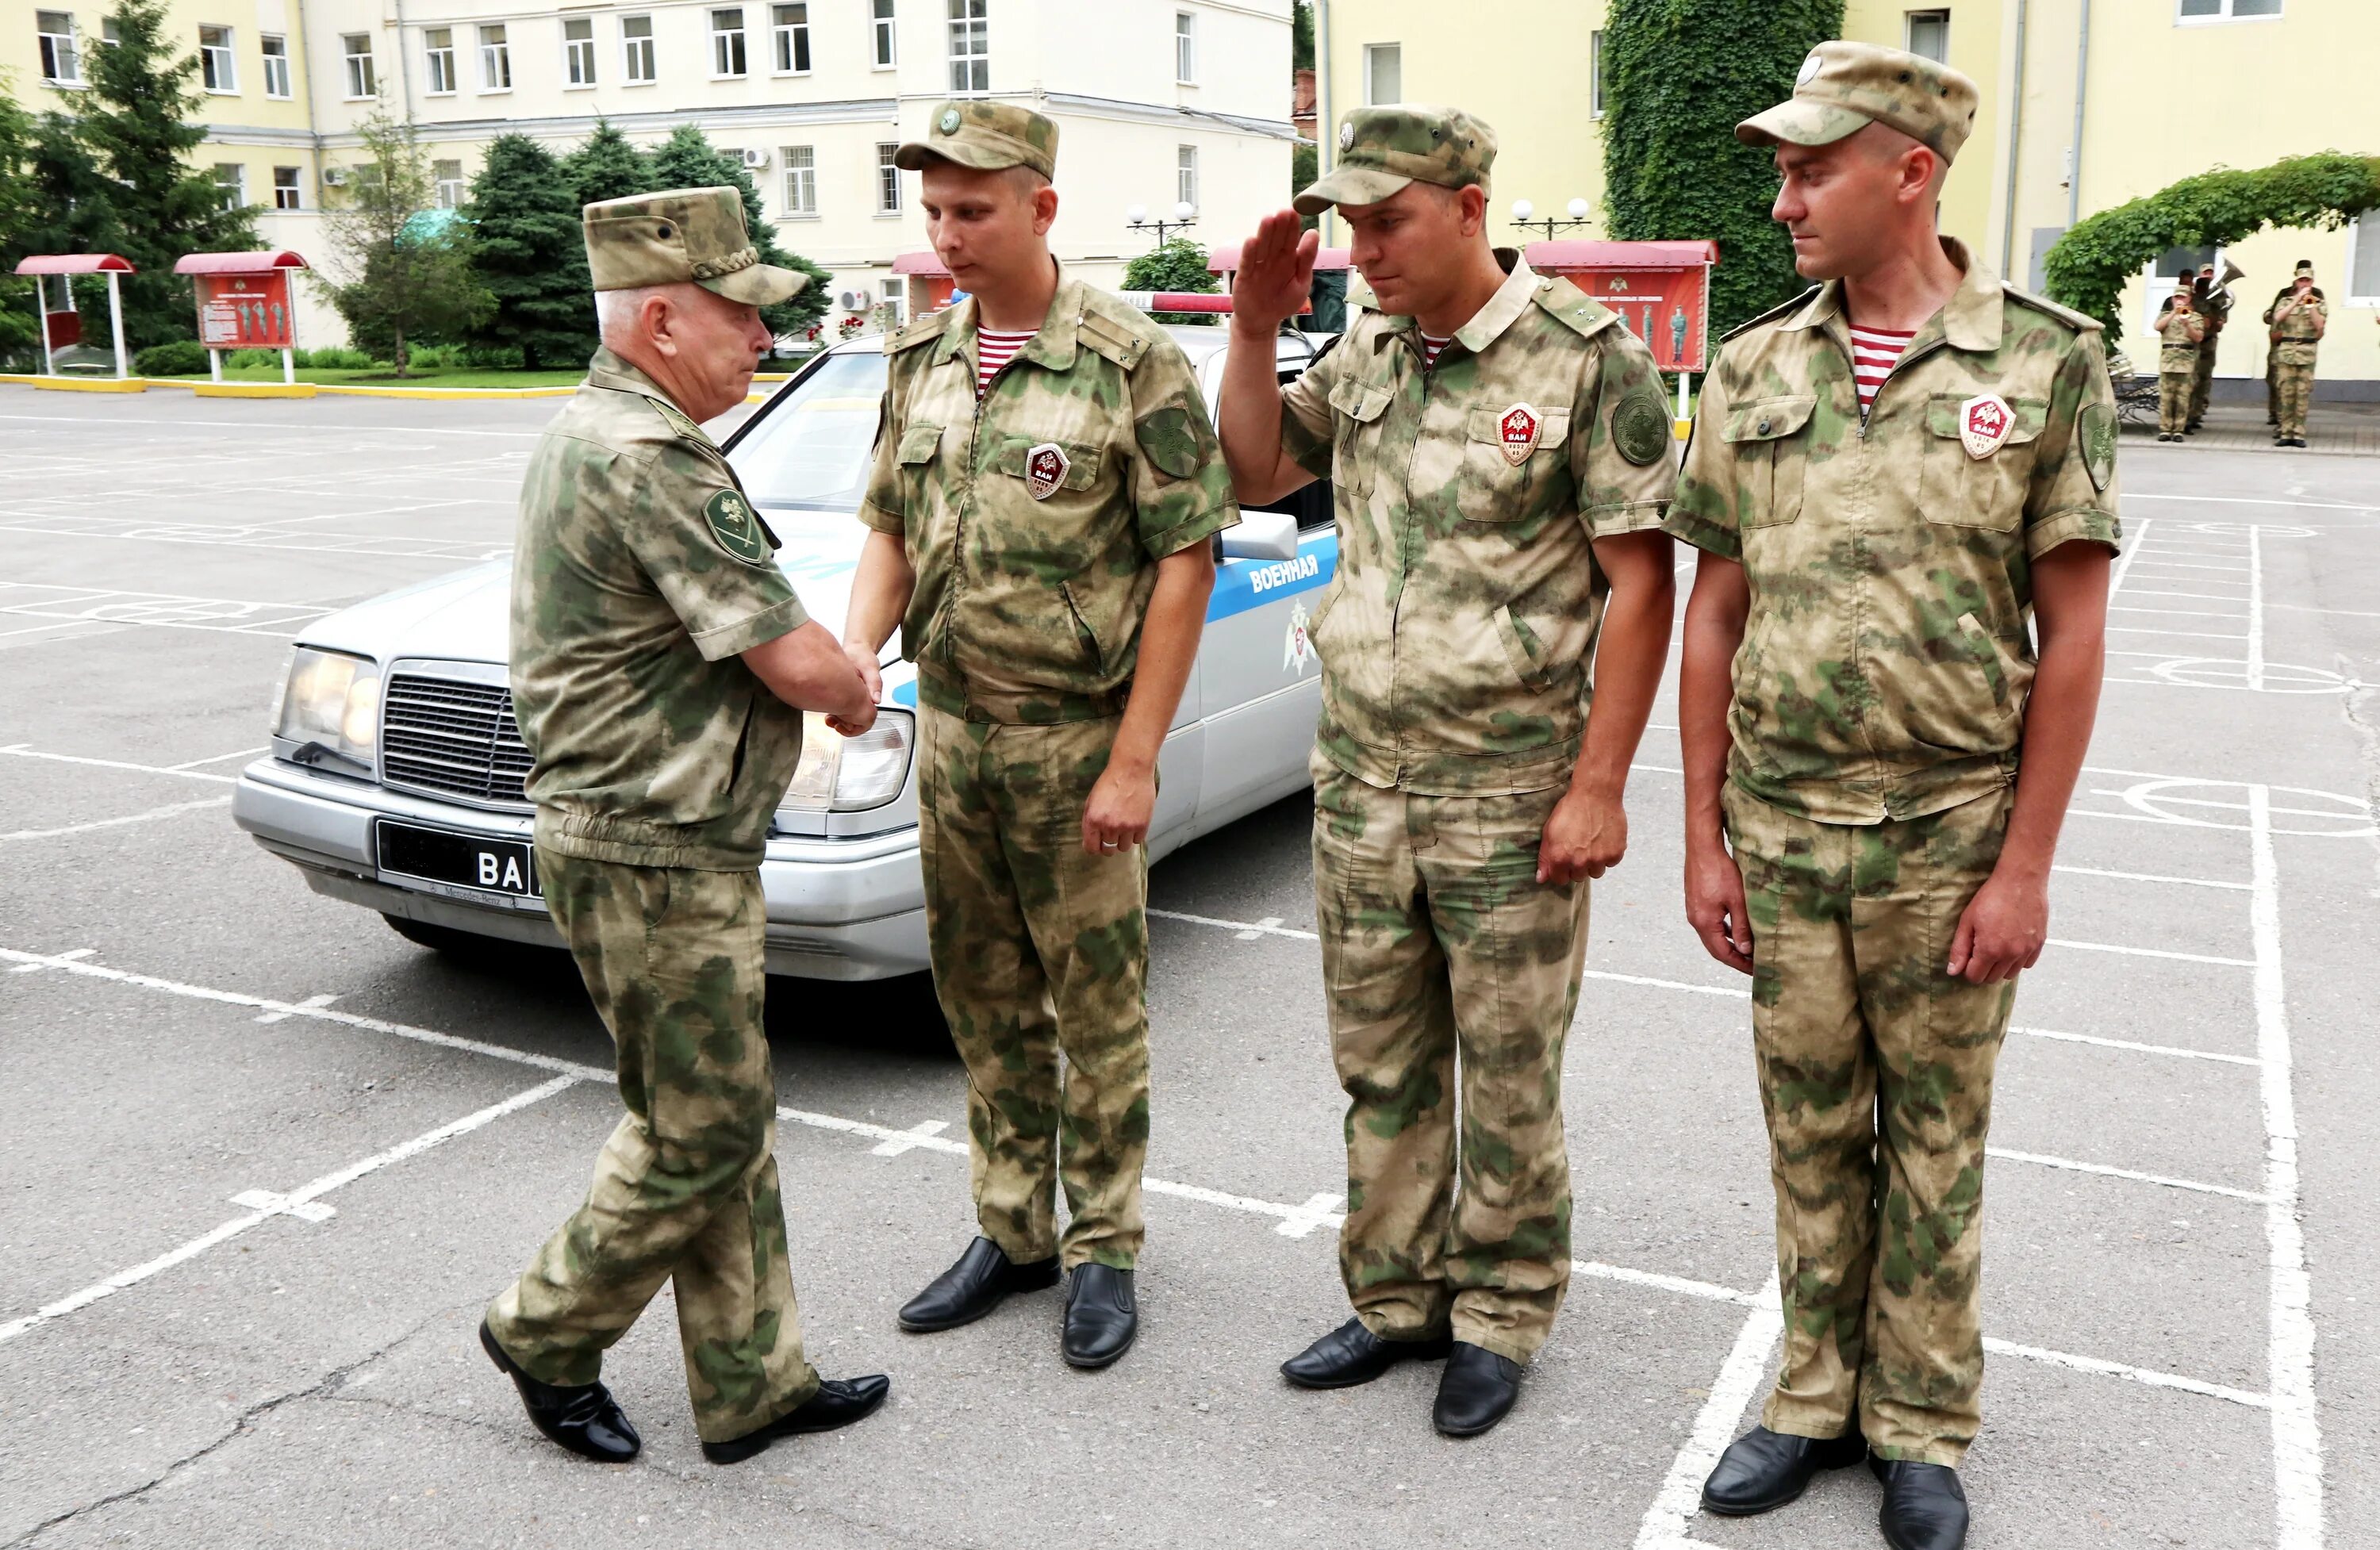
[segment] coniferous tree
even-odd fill
[[[467,334],[485,319],[496,301],[473,273],[468,224],[446,211],[433,209],[433,182],[413,126],[395,121],[382,109],[358,126],[366,156],[356,164],[344,203],[323,214],[330,261],[316,276],[361,346],[386,352],[399,377],[407,374],[408,342]]]
[[[39,126],[37,120],[0,90],[0,362],[30,357],[39,345],[38,309],[31,282],[13,278],[15,263],[38,248],[30,241],[42,222],[42,205],[31,168]]]
[[[561,168],[578,206],[651,191],[670,185],[655,182],[650,159],[606,120],[600,119],[595,129],[587,140],[561,160]]]
[[[504,134],[492,140],[472,188],[468,214],[472,225],[472,264],[480,285],[494,297],[494,309],[468,335],[475,345],[517,348],[527,369],[577,364],[591,355],[598,339],[577,199],[558,158],[524,134]]]
[[[806,333],[829,309],[832,276],[819,265],[779,246],[773,223],[767,217],[759,190],[740,158],[713,147],[697,126],[682,124],[650,156],[656,189],[731,185],[738,189],[750,235],[761,261],[808,274],[810,282],[793,300],[762,309],[762,321],[781,337]]]

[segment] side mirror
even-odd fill
[[[1298,557],[1298,527],[1293,514],[1244,509],[1240,524],[1220,534],[1222,559],[1281,562]]]

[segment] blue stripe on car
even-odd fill
[[[1328,584],[1335,569],[1338,547],[1335,530],[1325,529],[1302,537],[1296,559],[1278,562],[1232,561],[1220,567],[1206,617],[1210,624]]]

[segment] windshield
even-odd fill
[[[731,459],[749,498],[761,506],[856,513],[865,491],[881,399],[887,384],[887,362],[880,352],[832,355],[765,414],[735,445]]]

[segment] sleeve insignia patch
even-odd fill
[[[704,507],[704,515],[720,546],[736,559],[754,564],[769,564],[773,551],[757,515],[740,491],[721,489],[709,499]]]
[[[1157,469],[1173,478],[1186,478],[1198,472],[1200,451],[1188,412],[1177,405],[1161,407],[1135,423],[1135,436],[1144,454]]]
[[[2095,490],[2104,491],[2113,478],[2118,447],[2118,420],[2114,406],[2105,403],[2094,403],[2084,406],[2080,415],[2078,430],[2082,445],[2086,471]]]
[[[1613,411],[1611,430],[1614,445],[1630,464],[1641,466],[1650,465],[1663,454],[1671,440],[1671,427],[1668,411],[1658,393],[1648,390],[1629,394]]]

